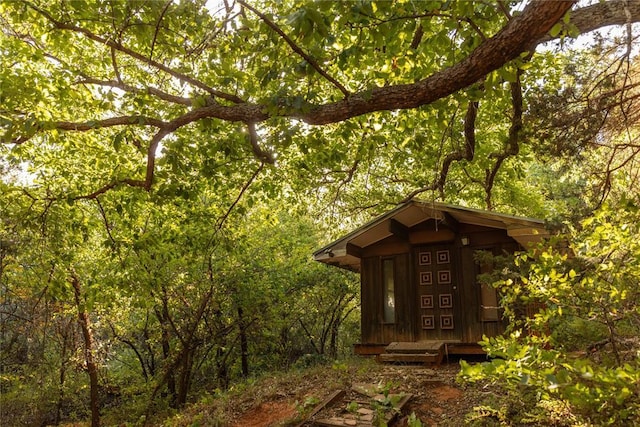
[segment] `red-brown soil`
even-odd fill
[[[296,407],[292,403],[280,401],[262,403],[257,407],[250,410],[244,414],[232,424],[232,427],[267,427],[275,425],[283,421],[291,419],[296,416]]]
[[[303,422],[314,408],[337,390],[349,391],[354,384],[369,384],[384,388],[391,393],[404,394],[408,393],[414,395],[395,423],[396,427],[407,426],[409,416],[413,414],[426,426],[460,426],[466,424],[467,416],[484,398],[487,392],[480,387],[462,386],[455,380],[460,369],[457,361],[435,367],[378,364],[370,360],[358,360],[349,363],[330,366],[318,366],[304,370],[293,370],[257,380],[251,384],[230,392],[226,396],[193,405],[181,413],[179,417],[165,421],[165,425],[174,427],[195,425],[204,426],[255,427],[280,426],[296,426]]]

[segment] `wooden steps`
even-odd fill
[[[445,349],[445,343],[441,341],[422,341],[418,342],[394,342],[390,344],[385,348],[385,352],[378,356],[381,362],[398,363],[417,363],[439,365],[443,360]]]

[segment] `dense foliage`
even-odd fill
[[[192,387],[214,393],[251,374],[292,366],[304,354],[310,361],[335,358],[348,352],[357,327],[357,277],[310,263],[309,255],[318,243],[318,230],[300,215],[271,206],[249,208],[244,217],[234,217],[234,227],[217,230],[203,194],[199,204],[155,204],[150,201],[128,200],[122,214],[110,213],[111,198],[51,206],[44,214],[48,218],[31,217],[28,211],[15,213],[20,226],[6,222],[2,232],[2,382],[2,417],[20,423],[49,422],[88,417],[87,360],[84,352],[90,351],[97,366],[99,402],[103,412],[113,408],[127,418],[144,416],[148,406],[182,406],[189,398]],[[77,326],[79,313],[88,313],[93,339],[89,350]],[[74,301],[75,280],[81,285],[79,299]]]
[[[554,425],[637,425],[640,421],[640,311],[637,303],[640,296],[640,278],[639,209],[632,203],[620,203],[615,211],[604,207],[566,238],[570,246],[556,245],[518,256],[513,264],[502,271],[503,280],[494,283],[503,296],[502,305],[510,322],[510,329],[504,336],[486,339],[482,344],[492,361],[472,366],[463,362],[462,377],[472,381],[483,379],[500,384],[508,397],[490,407],[480,408],[484,418],[493,419],[502,425],[543,424],[552,421]]]
[[[358,332],[358,283],[354,275],[310,263],[309,254],[323,243],[402,200],[417,196],[575,224],[608,198],[614,207],[623,196],[636,197],[638,96],[633,23],[640,21],[640,3],[613,0],[570,9],[572,2],[366,1],[88,1],[0,0],[0,417],[18,424],[43,424],[82,419],[142,422],[153,413],[180,407],[204,390],[214,396],[253,375],[346,355]],[[557,267],[553,283],[580,283],[586,295],[562,288],[572,303],[549,305],[549,295],[531,294],[562,316],[552,336],[540,330],[531,351],[564,357],[585,342],[572,335],[576,328],[591,331],[600,354],[612,357],[603,368],[584,362],[601,379],[636,371],[625,363],[625,334],[635,329],[631,291],[618,276],[607,292],[620,288],[596,314],[576,310],[580,297],[594,303],[602,282],[595,264],[586,262],[604,255],[606,239],[593,237],[574,249],[579,266]],[[636,403],[637,391],[619,389],[598,420],[622,420],[636,415],[616,410],[617,400]],[[599,35],[588,48],[572,46],[571,37],[609,25],[625,25],[626,35]],[[593,329],[582,324],[613,309],[627,319]],[[536,261],[541,273],[560,260],[554,251]],[[589,420],[592,400],[574,414]],[[620,257],[621,270],[631,275],[634,263]],[[594,387],[593,401],[606,397],[607,387]],[[624,256],[613,243],[628,241],[616,232],[609,249]],[[495,349],[510,342],[507,338],[492,343]],[[558,342],[575,347],[561,347],[545,348]],[[532,374],[529,381],[548,381]]]
[[[603,5],[603,10],[576,11],[575,23],[557,22],[571,2],[547,2],[522,9],[518,1],[495,4],[476,2],[262,2],[258,3],[185,1],[180,3],[110,1],[86,2],[11,1],[2,3],[2,85],[1,138],[6,155],[17,163],[28,161],[47,181],[48,197],[59,199],[91,198],[116,187],[153,188],[166,196],[185,192],[194,173],[208,178],[210,185],[222,185],[227,176],[248,181],[254,172],[288,180],[298,194],[326,185],[334,190],[323,196],[351,206],[391,203],[418,193],[442,199],[447,194],[460,194],[455,201],[511,209],[514,189],[505,189],[522,165],[513,156],[530,151],[522,141],[523,87],[535,87],[543,70],[555,70],[559,64],[530,53],[533,46],[551,27],[552,38],[576,33],[587,15],[630,16],[635,22],[640,16],[637,6]]]

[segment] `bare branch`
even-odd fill
[[[111,58],[114,71],[116,78],[119,83],[122,83],[123,81],[120,74],[119,68],[117,64],[116,55],[116,49],[112,46],[110,50],[111,54]]]
[[[145,88],[139,88],[114,80],[103,80],[87,77],[77,82],[80,84],[87,84],[117,88],[126,92],[135,93],[147,93],[169,102],[182,105],[189,106],[193,104],[192,99],[170,94],[156,88],[149,86]]]
[[[257,158],[263,162],[270,164],[275,164],[275,160],[272,154],[265,150],[261,148],[258,142],[258,135],[255,127],[255,123],[251,122],[247,123],[249,138],[252,148],[254,154]]]
[[[238,3],[255,13],[260,19],[278,34],[291,47],[293,51],[299,55],[317,71],[322,76],[342,92],[345,97],[349,97],[350,95],[349,91],[340,83],[320,67],[316,60],[307,54],[298,46],[294,43],[292,39],[285,34],[278,26],[265,15],[242,0],[238,0]]]
[[[170,0],[166,2],[164,7],[156,23],[153,39],[151,44],[149,56],[149,60],[152,60],[154,50],[160,28],[160,24],[161,24],[163,18],[172,2],[171,0]]]
[[[112,228],[109,222],[106,212],[103,207],[98,197],[96,197],[95,200],[99,209],[99,211],[103,220],[104,226],[110,241],[113,245],[117,244],[111,232],[111,228]]]
[[[419,23],[417,27],[411,42],[410,47],[412,49],[417,49],[421,41],[424,34],[424,30],[423,27],[421,23]]]
[[[218,232],[223,228],[224,224],[235,207],[239,202],[247,190],[259,175],[264,168],[265,164],[266,163],[262,162],[256,171],[252,175],[246,183],[244,184],[236,198],[223,215],[217,220],[214,235]]]
[[[472,19],[467,17],[467,18],[462,19],[462,21],[466,22],[476,31],[483,41],[487,40],[486,36],[480,28]]]
[[[508,19],[511,19],[512,17],[511,13],[508,7],[506,6],[504,1],[503,0],[499,0],[497,3],[500,9],[503,13]]]
[[[622,88],[620,94],[620,111],[624,121],[627,134],[627,136],[631,141],[632,137],[628,125],[630,118],[627,110],[624,106],[626,88],[630,77],[632,45],[633,39],[631,18],[632,20],[632,14],[629,5],[629,1],[624,1],[624,11],[627,19],[626,26],[626,38],[627,48],[623,58],[625,70],[623,79]]]
[[[348,170],[338,171],[340,173],[346,174],[346,177],[340,180],[335,191],[333,198],[333,205],[337,204],[339,199],[341,195],[342,189],[346,187],[352,180],[359,166],[361,160],[357,157],[356,159]],[[335,181],[331,182],[334,183]]]
[[[0,139],[0,143],[13,144],[19,145],[28,141],[39,132],[54,129],[66,131],[78,131],[83,132],[103,128],[118,126],[129,126],[134,125],[158,127],[160,128],[164,127],[168,124],[160,120],[144,116],[120,116],[102,120],[82,122],[70,122],[66,121],[52,122],[39,122],[29,134],[20,136],[8,141]]]
[[[516,76],[516,80],[510,84],[513,113],[512,120],[505,149],[501,153],[492,153],[489,157],[497,159],[491,170],[487,169],[485,177],[485,202],[487,210],[492,210],[492,205],[491,196],[496,176],[502,165],[507,158],[517,155],[519,151],[519,137],[523,126],[522,119],[523,108],[522,89],[520,81],[522,70],[518,69]]]
[[[136,187],[146,189],[145,181],[136,180],[130,179],[124,179],[109,183],[89,194],[74,197],[73,200],[92,200],[97,199],[97,197],[113,189],[122,185],[127,185],[132,187]],[[51,201],[60,200],[55,198],[47,198]]]

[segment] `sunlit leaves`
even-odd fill
[[[14,111],[28,112],[3,116],[4,139],[49,136],[53,145],[63,141],[51,132],[33,133],[55,120],[95,122],[118,115],[167,120],[213,103],[259,102],[266,113],[292,115],[309,113],[314,105],[342,100],[346,94],[320,72],[330,76],[348,91],[366,93],[376,87],[417,82],[458,62],[505,24],[507,18],[497,5],[467,2],[261,2],[255,6],[265,19],[247,8],[199,3],[107,1],[86,4],[10,3],[2,6],[17,34],[5,33],[9,49],[19,57],[33,57],[33,66],[6,77],[8,82],[29,81],[38,93],[10,93]],[[336,191],[328,182],[343,182],[328,175],[336,173],[372,188],[386,188],[384,199],[399,199],[416,188],[432,185],[444,157],[463,146],[461,114],[470,100],[464,93],[422,110],[375,114],[362,120],[353,119],[362,134],[353,132],[351,123],[338,124],[326,131],[307,131],[289,120],[269,120],[260,132],[268,137],[269,150],[279,155],[278,174],[296,178],[298,166],[313,173],[323,191]],[[234,126],[221,126],[207,118],[194,124],[198,131],[181,127],[163,146],[167,157],[156,177],[198,170],[213,180],[218,162],[216,150],[246,163],[247,140],[228,133]],[[456,166],[451,170],[452,193],[458,194],[470,175],[474,183],[485,173],[487,157],[502,147],[506,127],[505,112],[510,108],[503,85],[515,78],[515,63],[490,75],[485,88],[469,94],[472,100],[486,101],[481,107],[482,123],[477,133],[482,136],[477,157],[483,164],[471,172]],[[148,177],[147,158],[133,153],[144,153],[154,132],[131,127],[133,136],[119,129],[111,133],[91,132],[94,139],[109,139],[104,155],[113,166],[122,160],[110,152],[111,148],[126,159],[116,175],[136,180]],[[191,168],[186,157],[198,151],[217,158],[206,160],[207,166]],[[173,141],[190,138],[206,148],[194,151]],[[99,179],[92,170],[86,172],[87,182]],[[340,186],[336,200],[352,191]],[[175,181],[191,180],[176,175]],[[86,186],[75,194],[87,193]],[[80,149],[68,154],[81,155]]]
[[[535,253],[520,256],[516,261],[515,275],[496,284],[503,295],[502,304],[509,319],[512,332],[502,337],[486,339],[483,343],[489,354],[505,359],[480,366],[463,366],[463,377],[473,381],[483,378],[501,382],[514,397],[525,398],[526,410],[535,414],[540,408],[540,403],[558,400],[584,421],[596,424],[635,424],[640,418],[640,405],[636,384],[640,375],[637,338],[640,313],[637,309],[640,247],[637,241],[637,207],[628,201],[613,212],[609,207],[598,211],[567,238],[570,249],[540,249]],[[542,420],[550,416],[546,409],[538,413]]]

